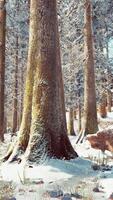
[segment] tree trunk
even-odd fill
[[[103,92],[101,97],[100,108],[100,115],[102,118],[106,118],[107,114],[106,105],[106,94],[107,93]]]
[[[74,118],[75,119],[77,119],[77,112],[75,108],[73,112]]]
[[[64,96],[62,78],[61,70],[60,59],[58,32],[56,12],[56,1],[44,0],[32,0],[30,8],[30,30],[29,47],[28,54],[27,77],[25,90],[24,105],[22,121],[18,137],[17,143],[8,161],[13,161],[23,152],[24,152],[28,144],[25,156],[28,160],[32,161],[36,161],[37,159],[45,154],[53,157],[61,158],[65,158],[69,159],[77,156],[76,152],[73,149],[67,135],[66,122],[64,100]],[[31,118],[31,110],[32,112],[32,121]],[[8,157],[6,154],[6,160]]]
[[[79,101],[78,112],[78,130],[80,133],[81,129],[81,106]]]
[[[32,50],[33,54],[33,61],[32,65],[35,66],[35,72],[33,92],[32,111],[32,116],[31,131],[30,138],[27,150],[25,155],[29,161],[37,161],[39,157],[41,157],[46,154],[53,157],[69,159],[77,156],[72,147],[69,141],[66,130],[66,123],[64,101],[63,87],[61,75],[61,70],[60,61],[58,61],[59,55],[60,55],[58,45],[59,47],[58,36],[57,18],[56,5],[56,0],[50,1],[52,0],[31,0],[31,16],[30,27],[32,27],[32,31],[31,38],[33,43],[30,43],[29,50]]]
[[[14,90],[14,95],[13,110],[13,126],[12,130],[13,134],[16,133],[18,124],[18,36],[16,36],[16,50],[15,55],[16,53],[15,58],[15,75]]]
[[[74,121],[73,108],[70,108],[69,111],[69,115],[68,128],[68,134],[71,135],[75,135],[74,126]]]
[[[84,77],[84,128],[85,134],[92,134],[97,132],[98,128],[97,120],[96,101],[95,81],[94,63],[93,50],[92,29],[92,19],[91,4],[90,0],[86,0],[85,3],[85,19],[84,38],[85,54],[85,58]]]
[[[21,66],[21,73],[20,71],[21,75],[20,73],[21,79],[21,86],[20,91],[21,89],[20,93],[21,91],[20,104],[20,112],[19,123],[20,125],[22,120],[23,106],[24,92],[24,86],[23,88],[24,82],[24,73],[23,66]]]
[[[5,0],[0,0],[0,140],[3,141],[4,139],[4,87],[5,77],[4,79],[5,75],[5,42],[6,28],[5,30],[6,26],[6,15],[5,2],[6,4]]]
[[[107,111],[110,112],[111,112],[112,102],[112,93],[109,91],[107,91]]]

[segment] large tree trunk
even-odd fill
[[[17,143],[8,161],[12,161],[15,159],[23,152],[24,152],[28,144],[25,156],[31,161],[36,161],[36,159],[45,154],[59,158],[65,158],[69,159],[77,156],[76,152],[73,149],[67,135],[66,122],[64,100],[64,96],[62,78],[60,60],[59,44],[58,35],[57,19],[56,14],[56,1],[44,0],[32,0],[30,8],[30,30],[29,49],[28,54],[27,77],[25,89],[24,105],[22,121],[18,137]],[[32,111],[32,121],[31,118],[31,109]],[[6,155],[6,160],[9,156]]]
[[[73,108],[70,108],[69,111],[69,115],[68,128],[68,134],[71,135],[75,135],[74,126],[74,117]]]
[[[6,30],[5,32],[6,24],[6,15],[5,2],[6,4],[5,0],[0,0],[0,140],[3,141],[4,139],[4,85],[5,77],[4,79],[5,73],[5,36]]]
[[[98,128],[97,120],[96,101],[95,81],[94,63],[93,50],[92,29],[92,19],[91,4],[90,0],[86,0],[85,3],[85,28],[84,32],[85,58],[84,78],[84,128],[85,134],[92,134],[97,132]]]
[[[35,72],[33,92],[32,111],[32,119],[30,139],[26,153],[26,156],[29,161],[36,161],[40,157],[46,154],[53,157],[69,159],[77,156],[72,147],[69,141],[66,130],[66,125],[64,101],[64,97],[62,84],[61,71],[60,61],[56,60],[59,58],[58,40],[57,36],[58,37],[56,5],[56,0],[50,1],[52,0],[31,0],[31,16],[30,27],[32,27],[32,32],[31,37],[33,40],[29,47],[29,51],[31,48],[33,52],[33,64],[35,67]]]
[[[15,75],[14,90],[14,95],[13,110],[13,126],[12,130],[13,134],[16,133],[18,124],[18,35],[16,38],[16,50],[15,55],[16,53],[15,58]]]

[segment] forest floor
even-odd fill
[[[77,152],[79,156],[77,159],[69,161],[52,159],[46,160],[38,166],[29,166],[22,163],[20,164],[4,164],[0,163],[0,200],[62,200],[112,200],[113,198],[113,160],[109,157],[113,155],[109,152],[106,152],[106,156],[103,157],[103,154],[98,150],[92,149],[89,144],[85,141],[81,144],[75,145],[76,136],[70,136],[70,140],[74,148]],[[108,128],[108,126],[113,126],[113,113],[108,113],[107,119],[101,119],[98,115],[99,127],[101,129]],[[10,134],[5,134],[5,142],[0,144],[0,158],[4,155],[7,150],[10,140]],[[103,161],[105,162],[105,166],[100,166]],[[75,125],[77,122],[75,120]],[[96,164],[98,163],[100,167]]]

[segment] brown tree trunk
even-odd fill
[[[106,118],[107,114],[106,105],[106,94],[107,93],[103,92],[101,97],[100,108],[100,115],[102,118]]]
[[[66,125],[64,101],[63,86],[61,81],[62,79],[60,74],[61,70],[60,61],[56,60],[59,58],[58,39],[57,19],[56,4],[56,0],[50,1],[52,0],[31,0],[31,18],[30,25],[32,28],[32,32],[31,37],[33,41],[29,47],[29,52],[31,48],[33,52],[33,61],[32,65],[35,66],[35,72],[33,92],[32,115],[31,132],[28,147],[26,152],[26,156],[29,161],[36,161],[37,159],[45,154],[59,158],[69,159],[77,156],[72,147],[69,141],[66,131]]]
[[[110,112],[111,112],[112,102],[112,93],[109,91],[107,91],[107,111]]]
[[[17,158],[18,155],[25,151],[28,144],[25,156],[31,161],[36,161],[36,159],[45,154],[59,158],[68,158],[77,157],[76,153],[73,149],[67,135],[66,122],[64,100],[63,85],[62,81],[60,59],[58,60],[60,56],[59,47],[58,32],[56,12],[56,1],[44,0],[31,0],[30,13],[30,30],[29,49],[28,54],[27,77],[25,90],[24,105],[22,121],[18,137],[17,143],[8,161],[12,161]],[[32,122],[31,119],[31,109],[32,111]],[[29,137],[29,132],[30,134],[30,140]],[[6,159],[9,157],[7,155]]]
[[[75,135],[74,126],[74,114],[73,116],[74,112],[73,114],[73,108],[70,108],[69,111],[69,115],[68,128],[68,134],[71,135]]]
[[[5,41],[6,29],[5,31],[6,25],[6,15],[5,2],[6,4],[5,0],[0,0],[0,140],[3,141],[4,139],[4,87],[5,77],[4,79],[5,73]]]
[[[85,134],[92,134],[97,132],[98,128],[97,120],[96,101],[95,81],[94,63],[93,50],[92,29],[92,18],[91,5],[91,1],[89,0],[85,0],[85,19],[84,38],[85,54],[85,58],[84,77],[84,128]]]
[[[14,90],[14,95],[13,110],[13,126],[12,130],[13,134],[16,133],[18,124],[18,36],[16,36],[16,45],[15,60],[15,75]]]
[[[21,75],[20,73],[21,78],[20,76],[21,82],[21,86],[20,91],[21,89],[20,94],[21,92],[20,103],[20,112],[19,123],[20,125],[22,120],[23,106],[24,92],[24,86],[23,88],[24,82],[24,76],[23,65],[21,68],[21,73],[20,71]]]

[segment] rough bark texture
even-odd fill
[[[13,123],[12,132],[15,133],[16,133],[18,124],[18,35],[16,38],[16,45],[15,60],[15,76],[14,91],[14,95],[13,110]]]
[[[94,63],[93,50],[92,29],[92,17],[91,8],[91,4],[90,0],[86,0],[85,3],[85,18],[84,37],[85,54],[85,58],[84,77],[84,115],[84,128],[85,134],[92,134],[97,132],[98,128],[97,120],[96,101],[95,81]]]
[[[71,135],[75,135],[74,126],[74,121],[73,108],[70,108],[69,111],[69,115],[68,128],[68,134]]]
[[[6,13],[5,4],[5,0],[0,0],[0,140],[3,141],[4,139],[4,84],[5,68],[5,34],[6,30],[5,32],[6,22]]]
[[[103,92],[101,97],[100,108],[100,115],[103,119],[104,118],[107,116],[106,103],[106,94],[107,93]]]
[[[33,64],[35,68],[35,72],[33,92],[32,111],[32,119],[30,139],[26,153],[26,156],[29,161],[36,161],[37,158],[42,156],[45,152],[47,155],[56,157],[61,158],[69,159],[77,156],[72,147],[69,141],[66,131],[66,124],[64,100],[63,87],[62,79],[61,74],[61,69],[60,60],[58,60],[60,55],[59,51],[58,30],[57,23],[56,4],[56,0],[50,1],[52,0],[31,0],[31,5],[30,9],[31,13],[30,20],[30,26],[32,30],[32,36],[31,34],[32,41],[29,48],[33,49]]]

